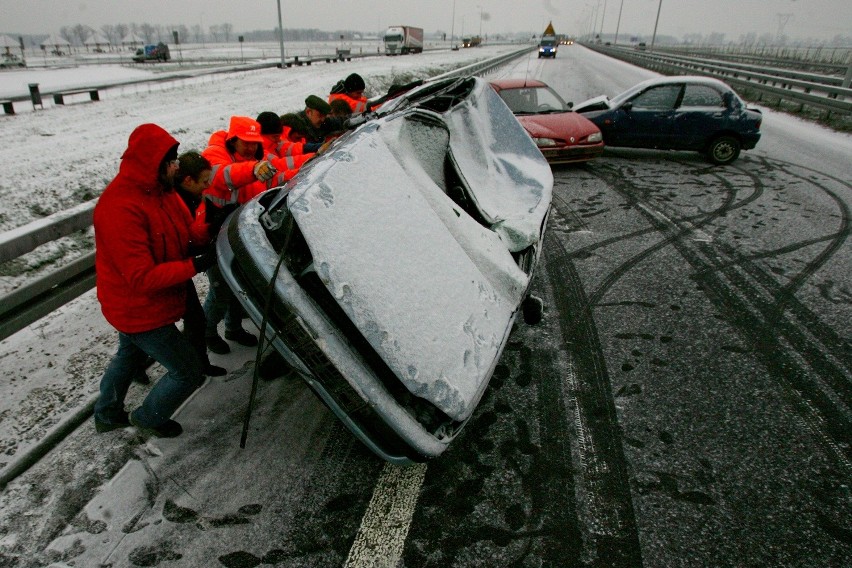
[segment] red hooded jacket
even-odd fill
[[[179,143],[162,128],[153,124],[143,124],[132,132],[117,175],[104,191],[94,210],[97,294],[105,319],[120,332],[140,333],[171,324],[182,318],[186,308],[186,284],[196,273],[189,252],[190,246],[203,244],[208,238],[205,225],[193,224],[193,219],[187,208],[175,191],[166,189],[158,179],[158,168],[167,153]]]

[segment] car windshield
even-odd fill
[[[549,87],[527,87],[507,89],[502,89],[498,92],[500,96],[512,112],[516,114],[534,114],[554,112],[564,112],[569,109],[563,99],[554,91]]]

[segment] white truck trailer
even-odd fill
[[[393,55],[413,53],[421,53],[423,50],[423,29],[410,26],[390,26],[385,33],[384,38],[385,51],[386,55]]]

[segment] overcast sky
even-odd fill
[[[280,0],[284,28],[315,28],[332,31],[346,29],[375,32],[391,25],[415,25],[428,31],[451,31],[455,6],[455,34],[479,33],[488,34],[507,32],[527,32],[539,34],[551,19],[558,33],[581,35],[590,29],[597,11],[596,31],[600,31],[602,14],[604,34],[614,34],[622,6],[619,34],[642,34],[648,37],[653,33],[657,7],[662,3],[658,34],[680,37],[688,33],[725,32],[726,39],[736,41],[747,32],[768,33],[774,37],[783,23],[783,33],[792,38],[827,38],[852,35],[852,0],[336,0],[312,1]],[[47,34],[57,32],[62,25],[84,24],[97,29],[104,24],[135,23],[201,25],[205,29],[214,24],[231,23],[235,32],[276,28],[278,20],[276,0],[66,0],[0,0],[0,33]]]

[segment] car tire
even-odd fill
[[[740,141],[731,136],[718,136],[711,141],[707,149],[707,154],[708,158],[713,164],[720,165],[726,165],[736,160],[740,154],[741,146]]]
[[[529,295],[524,300],[522,304],[522,311],[524,322],[528,325],[535,325],[539,323],[543,316],[544,308],[544,304],[543,300],[533,295]]]

